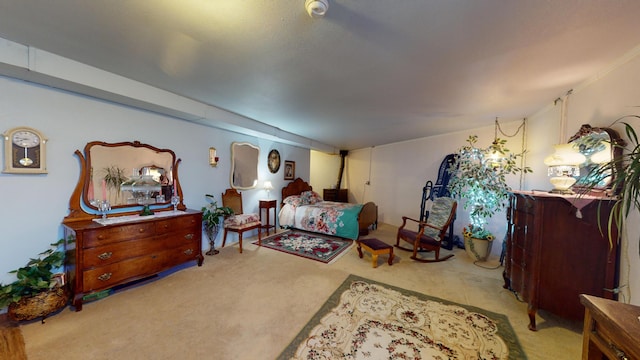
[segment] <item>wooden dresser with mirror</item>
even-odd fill
[[[182,202],[183,194],[178,177],[178,166],[180,161],[172,150],[158,148],[138,142],[106,143],[102,142],[91,142],[86,145],[83,153],[78,150],[74,153],[79,157],[81,166],[79,181],[70,199],[70,214],[63,219],[66,253],[66,271],[73,296],[72,305],[80,312],[85,296],[97,293],[156,275],[164,271],[188,262],[196,262],[200,266],[203,262],[201,238],[202,230],[202,212],[188,209]],[[122,182],[130,183],[144,173],[153,177],[158,186],[158,191],[140,198],[139,191],[125,191]],[[100,217],[100,204],[106,200],[110,202],[110,210],[105,219]],[[172,194],[179,198],[175,211],[171,201]],[[149,209],[153,215],[141,215],[142,209]]]
[[[613,223],[611,230],[611,242],[608,233],[608,220],[616,199],[607,196],[615,191],[607,186],[616,173],[609,173],[606,180],[587,194],[583,185],[585,181],[579,177],[575,187],[575,193],[569,194],[552,193],[544,191],[513,191],[507,211],[508,226],[505,253],[504,287],[516,293],[519,298],[528,304],[529,330],[536,330],[536,313],[540,309],[569,320],[578,321],[583,318],[584,310],[579,298],[581,293],[616,300],[619,277],[618,270],[619,265],[618,230]],[[584,125],[571,141],[577,141],[577,146],[587,159],[594,158],[594,154],[601,156],[608,151],[610,157],[620,156],[619,150],[606,145],[621,141],[617,133],[610,129],[599,129]],[[587,160],[581,167],[581,177],[589,176],[589,169],[597,165],[594,161]]]

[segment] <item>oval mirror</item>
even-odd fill
[[[126,183],[131,182],[144,176],[150,176],[159,186],[159,190],[150,195],[154,204],[169,204],[174,185],[174,165],[176,161],[175,153],[168,149],[159,149],[149,145],[136,142],[110,143],[98,142],[91,142],[86,145],[85,150],[87,165],[87,172],[83,190],[84,205],[97,210],[96,204],[97,200],[108,200],[113,208],[121,208],[139,205],[139,200],[134,195],[130,188],[127,188]]]
[[[231,174],[230,179],[231,187],[237,189],[251,189],[256,187],[258,180],[259,147],[245,142],[234,142],[231,146]]]
[[[577,133],[569,139],[569,143],[575,144],[581,153],[585,156],[586,160],[580,167],[580,174],[577,178],[576,184],[573,187],[576,192],[581,193],[586,188],[598,190],[604,190],[608,188],[613,180],[615,175],[615,169],[609,169],[603,173],[592,171],[602,164],[610,163],[612,159],[618,159],[622,154],[622,148],[615,145],[621,145],[622,140],[619,135],[615,130],[608,128],[596,128],[592,127],[588,124],[584,124]],[[592,178],[597,172],[598,178]]]

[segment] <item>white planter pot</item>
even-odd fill
[[[469,237],[465,237],[465,250],[472,259],[476,261],[486,261],[491,251],[493,240],[480,239],[476,238]]]

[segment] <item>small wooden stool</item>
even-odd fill
[[[363,258],[362,247],[367,252],[371,253],[372,259],[372,264],[375,269],[378,264],[378,256],[381,254],[389,254],[388,263],[391,267],[394,256],[392,246],[378,239],[374,238],[367,239],[357,240],[358,248],[359,258]]]

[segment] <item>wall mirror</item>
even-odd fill
[[[171,207],[170,200],[174,191],[181,199],[179,209],[184,210],[185,208],[182,202],[182,190],[179,184],[177,173],[177,167],[180,161],[171,149],[161,149],[137,141],[131,142],[109,143],[95,141],[85,144],[84,153],[77,150],[76,155],[81,159],[81,173],[78,183],[70,201],[71,218],[77,217],[82,218],[91,215],[92,211],[98,210],[98,203],[102,200],[108,200],[111,205],[111,209],[136,210],[142,205],[127,185],[133,180],[140,179],[145,176],[152,179],[158,183],[160,190],[151,194],[151,201],[148,205],[153,205],[157,208]]]
[[[258,180],[259,147],[245,142],[234,142],[231,146],[231,174],[230,179],[231,187],[237,189],[251,189],[256,187]]]
[[[569,143],[573,143],[585,157],[586,161],[580,165],[580,174],[577,178],[577,182],[573,187],[575,192],[582,193],[588,184],[597,183],[596,190],[605,190],[609,187],[615,176],[616,168],[606,171],[605,175],[594,180],[592,170],[602,164],[607,163],[614,159],[619,159],[622,154],[622,146],[624,142],[615,130],[608,128],[596,128],[584,123],[577,133],[569,139]]]

